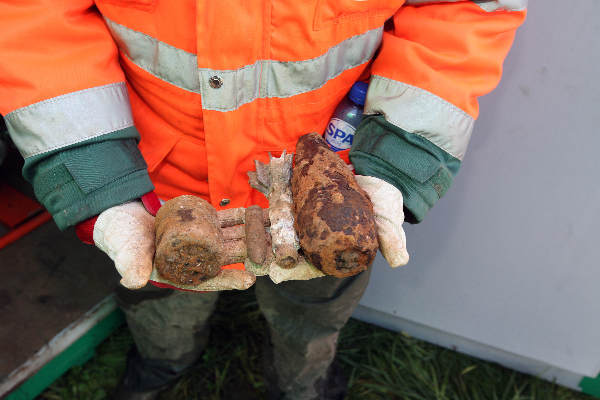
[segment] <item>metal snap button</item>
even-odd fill
[[[223,83],[222,79],[218,76],[213,76],[209,78],[209,84],[212,88],[216,89],[220,88],[223,84]]]
[[[219,204],[221,206],[225,206],[229,204],[230,203],[230,199],[225,198],[221,200]]]

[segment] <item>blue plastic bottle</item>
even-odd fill
[[[336,152],[348,149],[352,146],[355,130],[363,119],[363,107],[365,102],[368,84],[363,82],[356,82],[352,87],[349,93],[337,107],[325,131],[325,139],[331,149]]]

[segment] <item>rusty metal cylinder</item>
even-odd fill
[[[162,277],[176,284],[194,285],[217,275],[220,271],[223,264],[224,240],[216,210],[210,203],[196,196],[185,195],[168,200],[159,210],[155,218],[156,240],[156,252],[154,262],[154,266]]]
[[[267,233],[264,227],[263,220],[263,211],[261,207],[257,206],[251,206],[246,209],[245,216],[245,234],[248,258],[253,262],[257,264],[263,264],[266,259],[268,251],[269,251]]]

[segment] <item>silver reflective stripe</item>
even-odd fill
[[[469,142],[473,127],[474,121],[472,117],[457,107],[443,99],[423,89],[383,77],[373,75],[370,82],[365,107],[365,114],[383,114],[387,121],[409,132],[421,135],[459,160],[463,159]]]
[[[496,11],[521,11],[527,8],[527,0],[473,0],[476,4],[484,10],[489,12]]]
[[[182,89],[198,93],[201,89],[197,72],[197,58],[195,54],[179,49],[140,32],[131,29],[105,18],[107,24],[119,48],[126,57],[135,64],[149,73]]]
[[[464,0],[406,0],[405,4],[410,5],[418,5],[431,3],[450,2],[455,2],[466,1]]]
[[[236,70],[222,70],[200,69],[202,101],[203,108],[208,110],[225,111],[233,110],[258,98],[285,98],[318,89],[343,72],[367,62],[372,58],[382,39],[383,28],[381,27],[347,39],[332,47],[325,53],[313,59],[290,62],[263,60]],[[213,76],[219,76],[223,82],[222,88],[217,89],[210,88],[209,79]]]
[[[39,102],[13,111],[5,116],[6,125],[13,141],[24,158],[33,156],[132,126],[133,122],[127,90],[125,84],[121,82],[74,92]]]
[[[469,0],[476,4],[484,10],[489,12],[501,10],[510,11],[520,11],[526,9],[528,0]],[[449,2],[454,2],[465,1],[463,0],[407,0],[405,4],[412,5],[419,5],[432,3]]]
[[[260,60],[252,64],[233,70],[217,70],[205,68],[198,68],[196,55],[174,47],[142,33],[138,32],[105,18],[108,25],[121,51],[136,65],[160,79],[183,89],[201,94],[203,108],[207,110],[230,111],[259,98],[289,97],[317,89],[346,70],[363,64],[372,58],[382,39],[383,27],[377,28],[347,39],[328,49],[324,54],[312,59],[290,62],[270,60]],[[223,81],[219,88],[210,87],[209,81],[215,75]]]

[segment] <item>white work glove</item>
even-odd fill
[[[368,176],[356,175],[355,178],[360,187],[366,192],[370,199],[373,206],[379,243],[379,248],[382,254],[392,268],[406,265],[409,260],[409,255],[406,248],[406,237],[402,225],[404,223],[403,200],[401,192],[394,186],[378,178]]]
[[[155,237],[154,218],[144,207],[140,201],[135,201],[109,208],[100,214],[94,225],[93,234],[94,244],[114,261],[116,269],[122,277],[121,284],[130,289],[137,289],[145,286],[149,280],[153,267],[153,260],[155,249]]]

